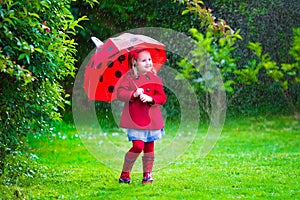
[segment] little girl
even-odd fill
[[[142,158],[143,166],[143,178],[142,183],[152,183],[153,180],[152,175],[152,171],[154,159],[154,141],[160,139],[164,134],[164,125],[162,115],[159,107],[165,103],[167,98],[163,89],[163,84],[161,79],[156,75],[154,70],[150,52],[145,49],[131,51],[129,55],[129,65],[131,69],[121,80],[117,92],[118,99],[125,102],[120,121],[120,126],[127,129],[128,139],[132,142],[132,146],[125,155],[123,167],[121,175],[119,179],[119,183],[130,183],[130,173],[135,161],[142,151],[145,153]]]

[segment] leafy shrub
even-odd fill
[[[300,114],[297,107],[296,103],[293,101],[293,97],[290,95],[292,88],[300,83],[300,28],[296,28],[293,30],[294,34],[294,38],[289,54],[294,58],[293,62],[289,63],[278,63],[272,60],[272,58],[268,53],[264,53],[262,47],[260,43],[249,43],[248,47],[253,51],[257,58],[250,61],[254,64],[251,66],[256,72],[262,71],[271,79],[278,84],[290,108],[294,113],[296,117],[300,118]]]
[[[19,151],[15,151],[14,153],[7,156],[6,157],[4,161],[6,163],[3,170],[3,174],[1,178],[3,180],[1,180],[4,185],[10,185],[19,183],[20,181],[24,182],[24,180],[37,177],[41,177],[44,176],[45,167],[40,165],[37,161],[38,157],[33,154],[26,154]]]
[[[60,120],[61,116],[59,111],[64,109],[65,99],[66,97],[60,83],[68,76],[73,76],[76,69],[74,66],[76,49],[76,44],[71,36],[76,34],[75,27],[80,27],[79,22],[86,19],[84,16],[76,21],[69,10],[70,0],[58,0],[21,0],[17,1],[9,0],[5,0],[0,3],[0,77],[1,81],[0,92],[0,129],[1,133],[0,142],[0,175],[5,171],[6,177],[10,173],[14,178],[19,166],[23,169],[24,161],[17,164],[10,163],[17,151],[22,151],[24,146],[24,139],[29,132],[41,134],[49,133],[52,129],[50,123],[53,120]],[[20,170],[21,174],[25,170]]]
[[[199,94],[206,93],[206,95],[202,95],[202,107],[209,113],[207,100],[210,92],[214,92],[214,88],[208,87],[207,82],[206,73],[202,74],[200,73],[207,71],[207,66],[213,64],[221,74],[224,79],[224,88],[231,97],[230,101],[237,96],[243,87],[261,82],[267,82],[262,78],[266,77],[280,84],[283,95],[295,114],[299,117],[297,110],[288,94],[289,85],[298,84],[299,82],[299,29],[294,30],[295,35],[290,54],[294,59],[294,63],[277,64],[268,53],[264,53],[261,44],[250,42],[248,48],[252,50],[257,57],[252,59],[253,55],[250,57],[244,58],[245,64],[238,65],[235,52],[238,46],[238,39],[242,39],[238,30],[234,32],[226,23],[223,19],[218,19],[212,15],[211,10],[206,8],[201,1],[179,1],[187,5],[187,9],[182,14],[191,13],[198,17],[201,29],[205,33],[201,33],[198,29],[192,28],[190,30],[197,43],[196,42],[197,49],[191,53],[190,60],[184,59],[179,64],[182,68],[182,76],[191,80]],[[217,79],[214,84],[210,84],[210,86],[218,86]],[[192,60],[195,66],[187,63]],[[209,79],[213,80],[214,75]]]

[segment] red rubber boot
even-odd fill
[[[154,156],[152,156],[146,155],[148,156],[144,156],[142,157],[143,165],[143,178],[142,183],[145,184],[149,183],[151,184],[153,182],[152,171],[153,166],[154,162]]]
[[[133,166],[136,159],[139,154],[131,152],[127,152],[125,156],[124,161],[122,172],[119,179],[119,183],[127,183],[129,184],[131,180],[130,176],[130,172],[131,172]]]

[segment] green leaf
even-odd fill
[[[43,52],[40,48],[34,48],[34,51],[36,51],[40,53],[44,53]]]
[[[255,54],[259,57],[261,57],[262,51],[262,47],[260,43],[256,42],[255,43],[253,42],[249,42],[248,44],[248,48],[255,52]]]
[[[21,60],[25,58],[27,54],[25,53],[23,53],[19,55],[18,60]]]
[[[4,17],[3,22],[7,22],[14,26],[15,26],[14,22],[10,19],[9,18],[5,18]]]
[[[241,40],[243,40],[242,36],[240,34],[236,33],[235,32],[234,37],[235,37]]]
[[[288,88],[288,81],[286,80],[282,82],[282,86],[286,91]]]
[[[28,54],[25,55],[28,65],[29,63],[30,65],[30,58]]]
[[[40,16],[38,14],[34,13],[29,13],[30,16],[33,16],[39,19],[40,19]]]
[[[220,46],[223,47],[226,45],[226,38],[221,38],[219,41]]]
[[[276,81],[279,81],[282,77],[283,79],[284,75],[281,71],[277,70],[269,70],[268,72],[267,70],[267,75],[268,75]]]
[[[226,91],[230,93],[233,93],[234,91],[233,87],[231,85],[235,84],[236,83],[232,80],[226,80],[228,81],[224,82],[224,86]]]
[[[182,15],[185,15],[189,13],[190,12],[187,8],[186,10],[182,11]]]
[[[285,72],[291,71],[294,67],[295,66],[291,64],[287,64],[283,63],[281,66],[281,69]]]
[[[274,70],[278,69],[277,63],[273,61],[268,61],[264,63],[263,64],[263,65],[267,71],[270,70]]]

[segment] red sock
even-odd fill
[[[150,141],[152,142],[145,142],[144,147],[144,153],[145,155],[154,156],[154,141]]]
[[[130,150],[128,151],[134,153],[138,153],[138,154],[142,152],[144,149],[145,145],[144,141],[140,140],[133,140],[132,142],[132,146]]]

